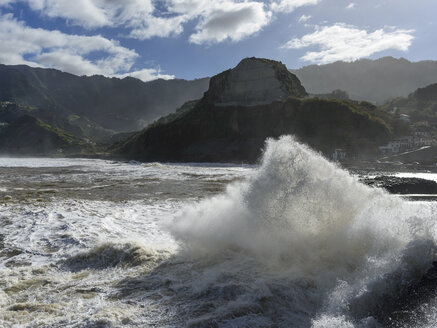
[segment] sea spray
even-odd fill
[[[182,242],[186,252],[200,259],[206,257],[223,258],[223,253],[230,257],[248,256],[258,263],[258,270],[262,267],[266,275],[307,282],[314,287],[311,298],[322,300],[313,320],[314,327],[325,327],[327,322],[342,322],[345,328],[353,324],[374,327],[376,321],[371,317],[380,302],[387,302],[387,294],[393,294],[393,299],[406,286],[424,275],[435,259],[436,247],[435,205],[406,202],[381,190],[368,187],[358,182],[356,178],[289,136],[285,136],[277,140],[268,140],[260,168],[246,181],[230,185],[225,193],[185,209],[174,221],[170,229],[175,237]],[[297,310],[290,308],[291,313]]]
[[[360,184],[357,179],[288,137],[277,141],[268,141],[262,165],[255,167],[189,164],[135,165],[94,160],[61,159],[4,160],[6,167],[0,169],[0,176],[7,191],[16,201],[0,208],[0,273],[2,277],[0,297],[0,327],[47,327],[149,327],[306,327],[432,327],[436,324],[437,265],[434,265],[437,207],[435,202],[410,202]],[[42,203],[20,202],[29,190],[44,191],[49,183],[58,192]],[[173,235],[160,226],[167,218],[174,223],[170,225]],[[225,193],[225,185],[237,180],[243,183],[232,183]]]

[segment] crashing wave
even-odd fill
[[[321,301],[316,310],[308,310],[314,327],[332,327],[332,322],[337,327],[375,326],[382,318],[395,310],[400,296],[410,286],[418,282],[431,267],[436,258],[436,241],[435,206],[430,203],[408,202],[388,194],[382,190],[363,185],[353,176],[289,136],[285,136],[277,140],[268,140],[260,168],[248,180],[230,185],[225,194],[207,200],[187,208],[175,219],[170,228],[175,238],[181,241],[186,254],[199,258],[215,258],[248,256],[258,264],[252,270],[258,272],[258,278],[276,277],[307,282],[312,289],[308,290],[315,304]],[[379,310],[389,303],[385,313]]]

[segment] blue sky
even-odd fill
[[[236,65],[242,58],[251,56],[264,57],[282,61],[291,69],[311,64],[323,64],[340,60],[351,61],[363,58],[377,58],[388,55],[405,58],[414,61],[437,58],[437,1],[430,0],[244,0],[80,0],[0,0],[0,64],[22,64],[54,68],[80,75],[100,74],[114,77],[134,76],[145,81],[157,78],[178,78],[191,79],[211,76]]]

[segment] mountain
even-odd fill
[[[259,157],[266,138],[279,136],[285,134],[294,134],[302,141],[319,150],[330,155],[335,148],[344,148],[351,152],[360,153],[371,151],[390,137],[391,129],[384,120],[389,114],[379,111],[372,104],[338,100],[306,99],[307,93],[296,76],[288,71],[282,63],[266,59],[246,58],[233,69],[226,71],[211,78],[209,88],[202,99],[187,103],[174,113],[155,122],[139,133],[122,142],[113,145],[110,149],[113,155],[122,158],[149,161],[197,161],[220,162],[255,162]]]
[[[308,92],[312,94],[326,94],[331,92],[336,89],[341,89],[348,93],[351,99],[370,101],[379,104],[381,104],[388,100],[398,97],[405,97],[418,88],[421,88],[433,83],[437,83],[437,61],[427,61],[411,62],[403,58],[397,59],[390,57],[385,57],[375,60],[363,59],[353,62],[337,62],[325,65],[311,65],[292,71],[302,82]]]
[[[18,154],[27,155],[38,155],[78,153],[92,148],[92,144],[87,144],[62,130],[53,127],[32,116],[24,115],[0,129],[0,154],[14,155]]]
[[[395,113],[397,115],[407,115],[414,130],[430,132],[435,138],[437,135],[437,83],[434,83],[423,88],[419,88],[406,97],[400,97],[388,102],[380,108],[386,111]]]
[[[415,91],[411,96],[410,94],[410,98],[413,98],[418,101],[425,102],[437,102],[437,83],[435,83],[422,88],[420,88]]]
[[[192,81],[178,80],[157,80],[146,83],[134,78],[129,77],[122,79],[99,76],[77,76],[52,69],[33,68],[25,65],[9,66],[0,64],[0,101],[8,101],[16,103],[21,107],[33,109],[32,115],[36,116],[50,124],[65,129],[69,132],[79,137],[103,138],[109,136],[115,132],[125,132],[139,130],[154,120],[175,110],[188,100],[201,98],[208,85],[208,79],[200,79]]]

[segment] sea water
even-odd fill
[[[420,201],[413,202],[361,184],[357,178],[289,137],[269,141],[259,165],[146,164],[83,159],[0,158],[0,327],[384,327],[433,327],[437,318],[435,290],[428,288],[429,293],[417,292],[437,258],[437,203]]]

